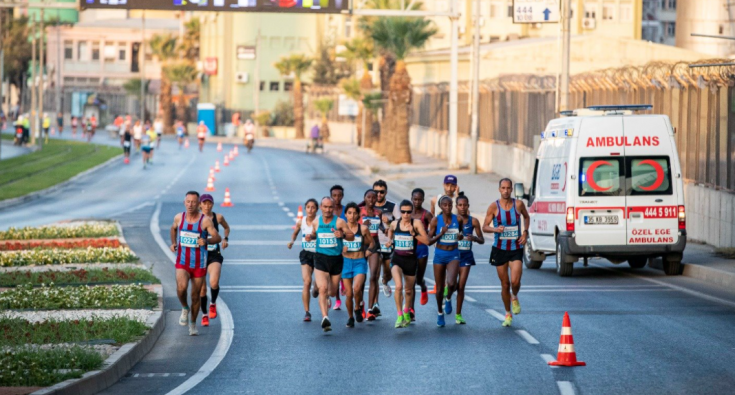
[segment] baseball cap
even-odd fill
[[[210,194],[202,194],[200,198],[200,202],[210,201],[210,202],[214,203],[213,198]]]
[[[451,175],[447,175],[444,179],[444,184],[450,184],[457,185],[457,179],[455,176]]]

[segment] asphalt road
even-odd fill
[[[257,147],[250,156],[242,151],[234,163],[217,175],[216,207],[234,228],[225,257],[220,295],[232,312],[235,335],[223,361],[191,392],[228,393],[483,393],[542,394],[695,393],[730,394],[735,386],[735,291],[719,289],[693,279],[665,277],[662,272],[646,268],[638,271],[593,259],[589,268],[577,267],[573,278],[558,278],[551,259],[539,270],[525,270],[520,298],[524,311],[514,319],[513,328],[502,328],[496,315],[503,312],[496,275],[488,263],[489,247],[475,248],[478,265],[472,269],[463,315],[469,324],[459,327],[449,315],[445,328],[436,328],[435,300],[417,308],[417,322],[406,329],[394,329],[395,306],[392,298],[380,297],[383,318],[346,329],[347,311],[330,311],[334,331],[322,333],[316,300],[312,300],[313,323],[304,323],[300,294],[301,279],[297,248],[286,250],[297,208],[308,198],[326,196],[332,184],[342,184],[346,191],[345,202],[359,200],[372,180],[355,178],[346,168],[323,157]],[[221,319],[214,319],[210,328],[200,328],[200,337],[188,337],[187,329],[176,324],[180,308],[175,297],[172,266],[150,233],[150,222],[157,213],[161,237],[168,242],[168,229],[175,214],[183,210],[183,194],[190,189],[203,190],[210,165],[221,156],[209,145],[202,155],[192,149],[180,152],[167,141],[150,169],[144,171],[136,160],[129,166],[116,166],[82,180],[54,195],[0,212],[0,227],[38,224],[73,218],[114,217],[121,221],[130,244],[164,281],[168,324],[155,349],[105,394],[165,394],[195,376],[211,355],[219,339]],[[571,316],[577,355],[587,367],[550,368],[545,361],[556,356],[564,311]],[[230,188],[235,208],[219,208],[225,186]]]

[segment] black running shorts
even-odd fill
[[[209,251],[207,255],[207,266],[208,266],[212,263],[218,263],[222,264],[224,259],[220,252],[214,251]]]
[[[417,274],[418,264],[418,260],[415,255],[411,256],[406,256],[400,255],[393,253],[391,260],[391,267],[396,266],[400,268],[405,276],[414,276]]]
[[[516,261],[522,261],[523,254],[523,250],[522,248],[515,250],[503,250],[493,246],[492,250],[489,263],[494,266],[501,266],[509,262]]]
[[[314,262],[315,256],[314,258],[315,253],[310,251],[302,250],[299,255],[299,258],[301,265],[307,265],[311,267],[313,270],[314,266]]]
[[[341,275],[343,267],[343,255],[332,256],[318,253],[315,253],[314,265],[315,269],[320,271],[327,272],[331,275]]]

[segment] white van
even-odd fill
[[[686,221],[682,177],[672,126],[666,115],[632,115],[635,110],[650,110],[652,106],[595,106],[562,114],[570,116],[552,120],[542,134],[529,194],[525,194],[522,183],[516,185],[515,196],[527,199],[531,221],[529,232],[531,241],[525,245],[524,262],[527,268],[539,268],[547,254],[555,254],[557,273],[561,276],[571,276],[574,264],[582,257],[586,263],[588,257],[603,257],[614,263],[628,262],[632,268],[642,268],[650,257],[662,257],[664,271],[669,275],[680,274],[682,254],[686,245]]]

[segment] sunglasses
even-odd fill
[[[401,210],[400,212],[403,214],[411,214],[412,212],[412,210],[408,210],[408,211]]]
[[[374,191],[378,194],[384,194],[387,192],[384,190],[376,190]]]

